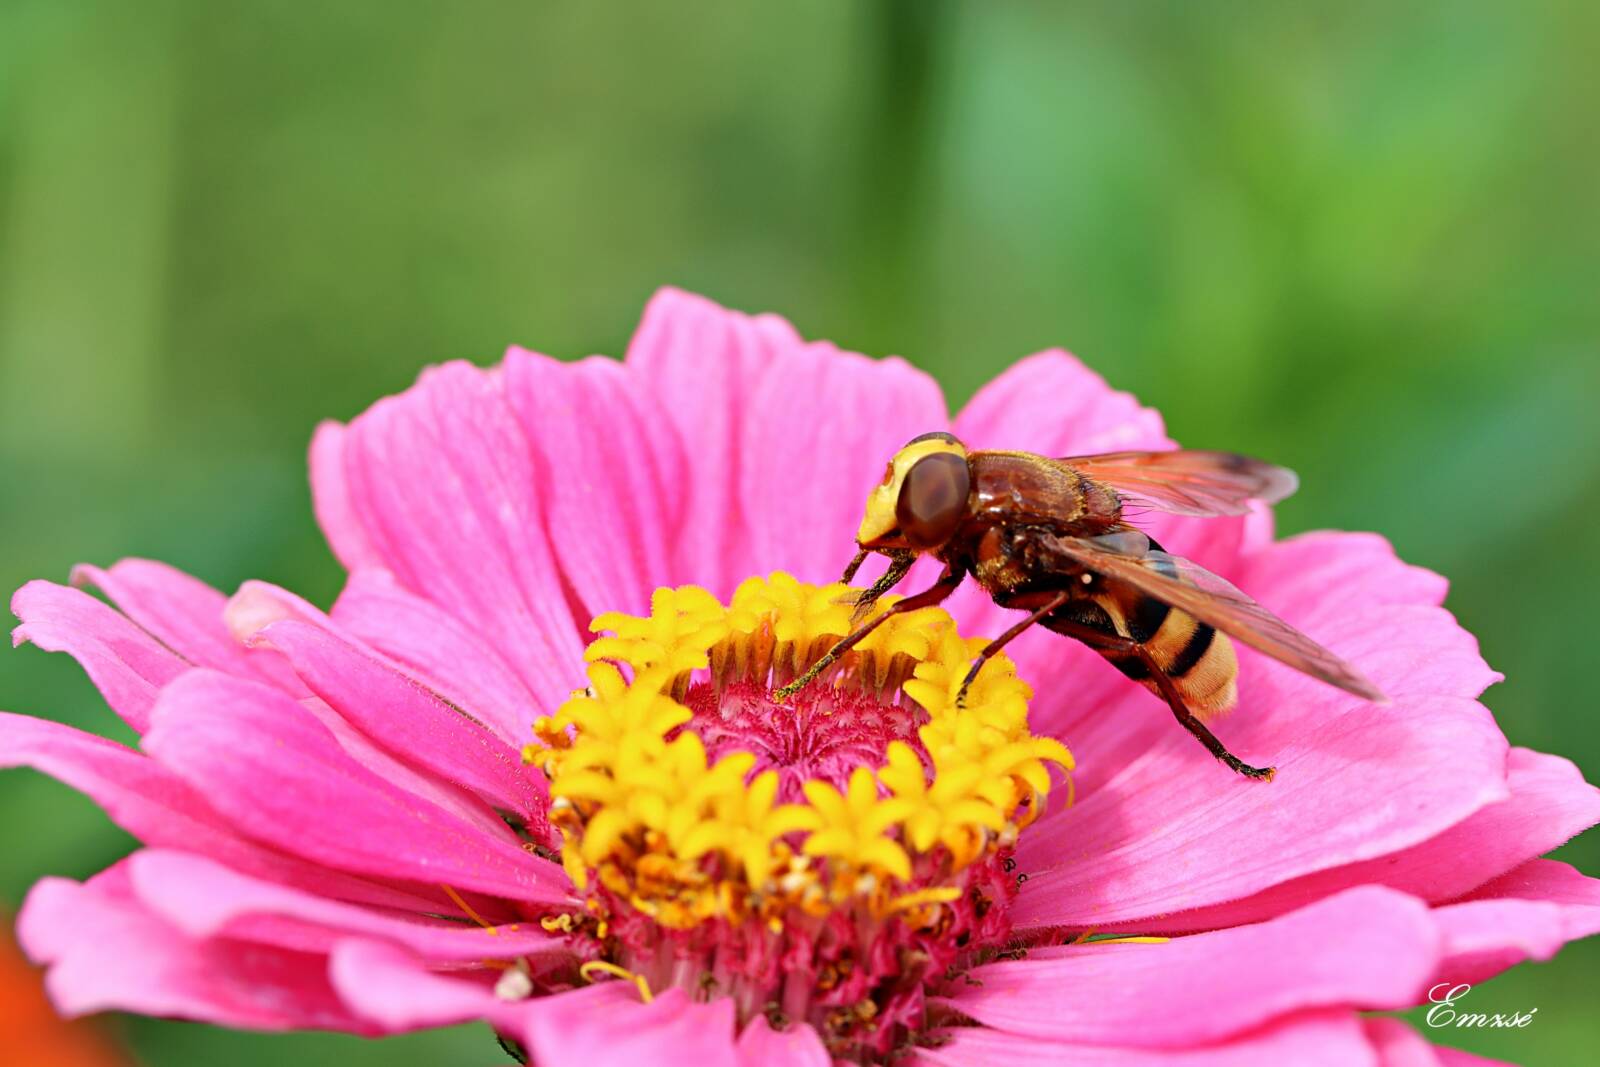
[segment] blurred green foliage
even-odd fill
[[[490,363],[510,341],[564,356],[621,351],[647,295],[672,282],[749,310],[780,310],[807,332],[869,353],[903,352],[943,380],[954,404],[1020,354],[1062,343],[1165,412],[1178,438],[1266,454],[1299,469],[1306,488],[1282,509],[1283,528],[1379,528],[1410,558],[1453,577],[1452,606],[1510,678],[1488,698],[1510,738],[1600,767],[1593,694],[1594,528],[1600,517],[1600,299],[1599,6],[1582,0],[1252,3],[954,4],[944,2],[280,4],[12,0],[0,9],[0,586],[130,554],[167,559],[224,588],[261,576],[328,602],[341,581],[307,508],[302,450],[317,419],[353,415],[378,395],[405,387],[423,363],[459,355]],[[112,1024],[146,1064],[490,1062],[489,1037],[477,1028],[372,1045],[344,1037],[243,1035],[176,1023],[125,1019]],[[85,800],[38,775],[0,777],[0,902],[13,905],[39,874],[88,875],[130,846]],[[1459,1041],[1523,1063],[1571,1064],[1598,1045],[1589,991],[1600,952],[1585,944],[1478,991],[1479,1010],[1542,1009],[1532,1029]],[[4,705],[116,733],[94,690],[67,659],[24,650],[0,658]],[[1593,837],[1564,855],[1600,871]]]

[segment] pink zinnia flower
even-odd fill
[[[654,299],[624,361],[559,362],[515,349],[492,371],[451,363],[349,423],[320,428],[310,455],[316,512],[350,579],[328,614],[277,587],[249,582],[231,599],[164,565],[135,559],[75,573],[117,605],[44,581],[16,593],[17,639],[73,655],[140,739],[138,751],[40,718],[0,715],[0,763],[33,766],[84,791],[146,846],[83,884],[45,878],[27,898],[18,931],[63,1014],[114,1008],[257,1029],[326,1028],[375,1035],[481,1018],[537,1063],[827,1064],[833,1058],[949,1065],[1475,1062],[1427,1044],[1401,1021],[1358,1014],[1421,1004],[1437,982],[1470,982],[1600,929],[1598,883],[1539,856],[1600,819],[1600,798],[1567,760],[1509,746],[1477,696],[1498,678],[1441,604],[1444,579],[1400,562],[1379,536],[1322,532],[1276,543],[1264,509],[1244,519],[1150,519],[1161,543],[1224,576],[1365,672],[1393,701],[1370,705],[1241,648],[1240,708],[1221,728],[1232,751],[1279,770],[1271,785],[1241,781],[1175,728],[1161,703],[1085,649],[1046,633],[1028,633],[984,673],[966,711],[949,706],[974,635],[999,633],[1009,617],[968,588],[943,612],[909,614],[786,709],[771,692],[828,646],[847,620],[830,583],[850,556],[861,504],[894,449],[921,432],[950,427],[970,444],[1062,455],[1168,445],[1159,417],[1058,351],[1029,357],[983,389],[952,423],[936,383],[899,359],[873,361],[802,339],[781,318],[743,316],[672,290]],[[1076,756],[1073,804],[1061,777]]]

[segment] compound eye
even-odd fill
[[[917,461],[906,474],[896,506],[896,517],[901,533],[912,548],[922,550],[936,549],[952,537],[966,512],[970,483],[970,473],[965,458],[953,453],[935,453]]]

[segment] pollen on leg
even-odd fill
[[[949,616],[936,607],[895,616],[785,701],[775,695],[850,631],[855,601],[842,583],[816,587],[776,573],[744,582],[726,606],[698,587],[657,590],[647,617],[608,613],[595,619],[587,685],[537,724],[524,757],[549,775],[553,822],[563,833],[562,859],[583,900],[583,910],[545,920],[545,928],[584,942],[589,977],[624,976],[645,992],[677,985],[696,995],[731,995],[744,1021],[758,1014],[809,1021],[838,1056],[880,1060],[919,1028],[930,987],[1003,946],[1010,934],[1006,914],[1017,884],[1006,870],[1018,834],[1040,813],[1053,783],[1050,765],[1070,772],[1072,756],[1059,742],[1028,732],[1029,690],[1003,655],[993,657],[957,707],[963,681],[983,640],[961,638]]]

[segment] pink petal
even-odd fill
[[[1461,827],[1460,832],[1437,842],[1432,860],[1445,864],[1448,850],[1463,851],[1470,846],[1481,854],[1474,863],[1458,861],[1445,869],[1456,877],[1439,877],[1433,887],[1441,896],[1454,895],[1473,885],[1473,898],[1497,896],[1552,900],[1572,904],[1592,904],[1591,881],[1565,865],[1536,859],[1600,820],[1600,790],[1585,782],[1579,769],[1569,759],[1521,748],[1513,750],[1509,766],[1512,799],[1488,808]]]
[[[446,1025],[486,1018],[498,1008],[492,987],[477,977],[449,977],[434,973],[410,951],[394,944],[351,938],[336,944],[329,958],[327,975],[348,1009],[386,1031],[399,1032]]]
[[[420,959],[402,947],[352,938],[335,946],[328,969],[334,986],[351,1010],[387,1031],[409,1030],[481,1019],[521,1042],[535,1064],[581,1064],[585,1067],[720,1067],[749,1067],[735,1059],[732,1002],[725,999],[712,1004],[690,1004],[681,990],[670,989],[645,1006],[630,982],[609,981],[564,992],[508,1002],[495,997],[485,971],[471,975],[448,975],[430,971]]]
[[[731,1011],[685,1004],[680,990],[671,990],[649,1006],[641,1005],[631,983],[608,981],[555,994],[513,1001],[502,1000],[493,993],[492,972],[438,974],[404,947],[350,938],[333,948],[328,969],[332,983],[350,1010],[388,1031],[412,1030],[481,1019],[523,1043],[538,1064],[583,1064],[587,1067],[679,1063],[673,1043],[692,1024],[727,1014],[726,1036],[688,1035],[690,1044],[699,1050],[714,1049],[710,1063],[732,1063]],[[726,1045],[728,1059],[717,1055]],[[631,1050],[632,1062],[620,1057]]]
[[[65,651],[79,662],[109,704],[138,733],[148,728],[150,709],[160,687],[184,671],[188,665],[121,614],[81,591],[38,580],[25,584],[13,597],[10,608],[22,623],[11,632],[14,646],[30,641],[46,651]]]
[[[1440,983],[1477,983],[1525,960],[1548,960],[1566,943],[1563,911],[1557,904],[1541,901],[1513,900],[1479,900],[1437,908],[1434,914],[1443,934],[1445,952],[1436,977]]]
[[[789,350],[769,366],[747,400],[740,477],[741,500],[757,574],[780,568],[805,581],[834,582],[855,551],[854,538],[869,491],[882,481],[885,465],[905,442],[922,433],[947,428],[948,417],[940,388],[928,375],[897,358],[873,360],[818,342]]]
[[[1465,899],[1512,899],[1549,901],[1562,906],[1566,916],[1565,936],[1569,939],[1586,936],[1597,931],[1592,928],[1597,916],[1594,909],[1600,906],[1600,880],[1586,876],[1568,864],[1548,859],[1534,859],[1477,888]]]
[[[285,856],[241,837],[187,785],[156,762],[111,741],[59,724],[24,716],[0,713],[0,767],[28,766],[57,779],[95,800],[116,824],[146,844],[200,851],[238,870],[326,896],[385,907],[436,911],[446,898],[441,893],[426,897],[405,889],[384,886]]]
[[[1512,892],[1497,893],[1502,872],[1508,879],[1536,869],[1536,857],[1553,849],[1600,820],[1600,791],[1585,783],[1578,769],[1567,759],[1514,747],[1507,757],[1508,798],[1484,806],[1465,819],[1417,845],[1360,862],[1337,866],[1287,881],[1246,898],[1165,917],[1149,925],[1167,933],[1209,929],[1256,921],[1283,913],[1353,885],[1380,883],[1435,902],[1452,900],[1479,886],[1485,895],[1520,895]],[[1530,899],[1546,899],[1544,888],[1539,888]]]
[[[1351,1013],[1310,1013],[1220,1044],[1172,1049],[1127,1048],[1061,1043],[979,1027],[950,1028],[935,1035],[944,1043],[919,1050],[913,1064],[946,1067],[1056,1067],[1069,1064],[1073,1067],[1269,1067],[1282,1064],[1297,1067],[1375,1067],[1374,1052],[1358,1021]]]
[[[981,985],[957,988],[951,1005],[981,1023],[1014,1033],[1094,1044],[1176,1047],[1221,1040],[1290,1013],[1323,1007],[1351,1006],[1369,1009],[1397,1009],[1415,1004],[1438,959],[1439,935],[1423,903],[1383,888],[1363,886],[1266,923],[1189,936],[1160,944],[1090,944],[1042,950],[1028,960],[985,965],[970,974]]]
[[[1435,909],[1435,916],[1445,934],[1446,959],[1441,962],[1438,979],[1454,983],[1476,983],[1524,960],[1548,960],[1567,942],[1600,933],[1600,879],[1588,878],[1567,864],[1546,860],[1533,860],[1474,891],[1466,901]]]
[[[454,814],[495,838],[505,833],[507,825],[493,807],[477,795],[451,783],[379,743],[381,721],[371,706],[359,706],[353,719],[318,697],[311,697],[299,703],[331,732],[339,745],[355,761],[387,781]],[[286,670],[294,671],[286,656],[259,636],[272,625],[289,620],[339,634],[330,619],[317,608],[290,592],[263,582],[249,581],[231,598],[224,614],[237,639],[255,655],[280,661]],[[380,723],[378,730],[364,723]],[[434,759],[452,759],[447,754]]]
[[[558,868],[521,850],[509,835],[496,836],[395,785],[355,762],[304,707],[263,686],[198,669],[166,687],[156,707],[144,749],[207,797],[212,806],[256,838],[310,860],[355,873],[473,889],[514,899],[554,903],[566,899],[565,880]]]
[[[1362,703],[1322,718],[1314,706],[1283,711],[1298,733],[1269,750],[1280,771],[1273,783],[1247,783],[1215,763],[1170,720],[1148,750],[1120,765],[1111,780],[1023,836],[1017,859],[1030,877],[1011,914],[1019,927],[1056,926],[1079,928],[1143,922],[1159,930],[1167,914],[1242,898],[1302,875],[1386,855],[1425,841],[1492,802],[1504,799],[1505,740],[1484,708],[1462,698],[1432,697],[1384,706]]]
[[[111,1009],[200,1020],[230,1026],[264,1030],[331,1029],[374,1034],[376,1028],[349,1013],[330,989],[322,956],[226,941],[190,939],[128,897],[123,878],[100,876],[85,885],[50,877],[33,886],[18,921],[18,938],[35,961],[51,965],[45,982],[52,1001],[63,1015],[73,1016]]]
[[[1369,1040],[1377,1053],[1379,1067],[1515,1067],[1502,1061],[1491,1060],[1445,1046],[1431,1044],[1402,1020],[1383,1017],[1370,1017],[1362,1021]]]
[[[368,535],[351,494],[347,469],[353,458],[347,452],[349,433],[346,425],[326,420],[315,431],[309,453],[309,469],[314,512],[336,558],[350,571],[366,567],[384,567],[384,559]]]
[[[500,377],[458,362],[427,371],[408,393],[382,400],[350,424],[345,445],[345,468],[354,510],[383,563],[403,585],[462,618],[501,652],[544,707],[553,707],[569,693],[581,668],[582,643],[545,530],[544,495],[529,444],[503,396]]]
[[[612,609],[647,614],[651,590],[674,582],[670,550],[681,522],[688,479],[679,438],[667,416],[619,362],[599,356],[571,364],[512,348],[502,369],[507,396],[538,459],[539,483],[544,489],[546,531],[565,576],[589,617]]]
[[[484,799],[402,759],[381,746],[361,727],[307,689],[307,696],[298,703],[332,733],[340,748],[360,765],[403,790],[423,798],[493,836],[500,836],[506,829],[504,821]],[[228,602],[224,617],[239,642],[255,656],[276,661],[290,675],[294,671],[286,656],[257,637],[267,626],[289,619],[331,628],[331,622],[319,609],[293,594],[263,582],[247,581]],[[305,684],[296,677],[295,683],[303,688]]]
[[[528,740],[538,704],[532,694],[496,650],[467,625],[429,601],[401,588],[386,571],[371,569],[353,572],[330,614],[343,631],[395,660],[431,689],[491,727],[502,740],[517,747]]]
[[[1379,1067],[1439,1067],[1441,1061],[1435,1048],[1403,1020],[1385,1017],[1370,1017],[1362,1020],[1362,1025],[1377,1056]]]
[[[1392,605],[1350,609],[1346,614],[1306,628],[1318,641],[1357,667],[1394,702],[1410,696],[1442,695],[1475,698],[1503,677],[1482,660],[1476,639],[1445,609],[1418,605]],[[1252,650],[1241,650],[1241,675],[1253,705],[1269,709],[1300,703],[1345,699],[1322,682],[1277,664]]]
[[[793,1024],[781,1031],[774,1030],[764,1016],[758,1016],[745,1027],[739,1037],[737,1047],[740,1067],[765,1067],[769,1064],[787,1064],[793,1067],[832,1067],[833,1061],[815,1030],[805,1023]]]
[[[201,856],[182,852],[146,849],[131,856],[128,865],[134,893],[150,910],[193,939],[224,937],[310,952],[328,952],[339,939],[351,935],[368,936],[402,945],[429,959],[473,961],[566,952],[565,942],[547,935],[537,923],[515,924],[487,929],[343,903],[237,872]]]
[[[663,289],[651,300],[627,352],[626,368],[640,376],[648,395],[655,397],[680,437],[690,471],[681,488],[684,503],[683,521],[673,547],[676,581],[700,583],[722,598],[731,594],[737,583],[756,571],[741,494],[745,467],[744,441],[751,422],[749,400],[758,379],[779,352],[791,350],[801,343],[792,326],[772,314],[753,317],[723,309],[707,299],[673,289]],[[840,535],[848,543],[852,528]]]
[[[396,757],[473,792],[496,806],[520,816],[538,835],[547,831],[544,816],[547,800],[542,780],[521,763],[520,753],[460,709],[450,706],[426,688],[320,625],[289,618],[267,625],[250,639],[284,654],[304,682],[336,711]]]
[[[1303,535],[1277,542],[1250,557],[1244,571],[1231,579],[1262,600],[1270,590],[1272,609],[1287,618],[1293,613],[1308,626],[1321,618],[1334,617],[1354,607],[1381,604],[1441,605],[1449,584],[1442,576],[1399,560],[1387,540],[1375,533],[1324,532]]]
[[[1021,359],[980,389],[956,417],[954,431],[970,448],[1030,451],[1054,457],[1113,451],[1170,447],[1159,413],[1143,406],[1129,393],[1111,390],[1103,379],[1066,351],[1052,349]]]
[[[1272,544],[1248,555],[1228,577],[1287,621],[1351,661],[1394,699],[1409,693],[1474,696],[1502,677],[1483,662],[1475,639],[1438,606],[1446,588],[1442,577],[1398,560],[1384,538],[1368,534],[1319,533]],[[1306,694],[1323,692],[1322,684],[1246,650],[1241,661],[1242,679],[1265,688],[1255,695],[1267,708],[1300,702]]]
[[[586,990],[550,998],[508,1027],[527,1049],[531,1062],[606,1067],[740,1067],[740,1054],[735,1045],[733,1001],[725,997],[706,1003],[691,1002],[682,989],[672,988],[658,994],[650,1004],[640,1003],[628,983],[610,982],[593,992]],[[790,1060],[769,1060],[780,1067]]]
[[[29,767],[55,778],[89,796],[103,808],[114,823],[142,840],[178,840],[195,837],[209,846],[208,836],[219,831],[219,820],[189,788],[153,761],[111,740],[47,720],[0,712],[0,767]]]
[[[1493,1060],[1464,1051],[1446,1046],[1433,1046],[1440,1067],[1517,1067],[1506,1061]]]
[[[74,567],[72,578],[74,585],[93,585],[107,595],[132,620],[191,663],[270,682],[299,697],[305,690],[279,663],[267,657],[251,656],[233,637],[222,619],[227,597],[205,583],[163,563],[139,559],[123,559],[107,570],[89,565]]]

